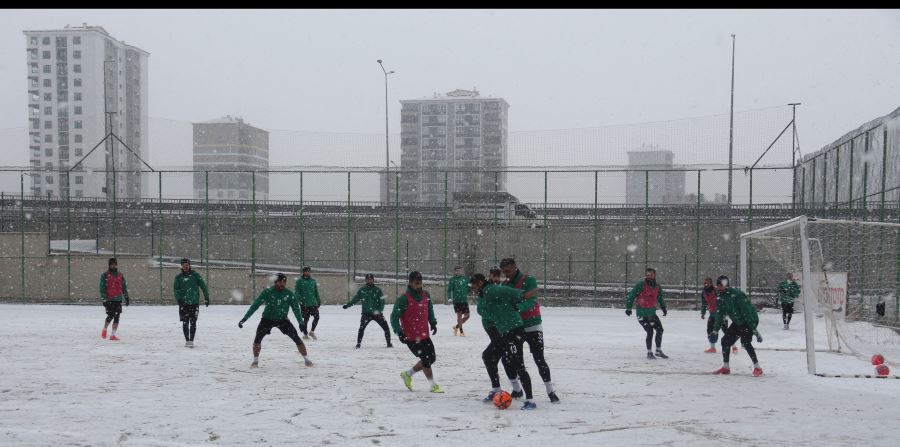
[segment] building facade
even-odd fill
[[[141,197],[147,190],[139,171],[144,167],[140,160],[149,160],[148,67],[149,53],[112,37],[101,27],[84,25],[80,27],[67,26],[63,29],[24,31],[26,46],[29,135],[29,159],[33,168],[46,170],[31,176],[31,194],[39,195],[83,197],[128,198]],[[118,138],[104,138],[111,132]],[[85,157],[101,141],[94,152]],[[78,166],[67,172],[80,161]]]
[[[255,200],[267,200],[269,195],[269,139],[269,132],[252,126],[240,119],[228,116],[224,118],[193,124],[193,163],[194,177],[193,183],[194,197],[205,200],[208,186],[209,199],[252,199],[255,184]],[[206,171],[208,171],[208,184]]]
[[[666,150],[659,150],[651,147],[647,150],[633,151],[628,152],[628,167],[635,170],[626,172],[626,204],[675,204],[686,203],[688,199],[685,193],[685,171],[651,171],[656,170],[674,169],[674,153]],[[649,171],[639,171],[644,168]]]
[[[452,201],[454,192],[506,191],[506,173],[479,172],[502,169],[507,166],[508,126],[508,104],[504,99],[484,97],[474,90],[457,90],[430,99],[410,100],[401,100],[401,156],[400,201],[443,203],[445,199],[445,183],[448,200]],[[454,170],[446,175],[439,170]]]

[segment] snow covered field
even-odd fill
[[[504,412],[480,402],[490,386],[479,355],[488,342],[476,314],[466,326],[468,337],[453,337],[451,327],[455,320],[450,305],[435,305],[438,316],[436,378],[447,393],[433,396],[422,373],[414,375],[414,392],[406,391],[398,372],[414,364],[412,353],[395,339],[395,348],[386,350],[379,326],[370,323],[361,350],[354,349],[360,307],[323,306],[317,341],[307,342],[314,368],[305,368],[291,341],[275,329],[264,341],[259,370],[249,370],[252,340],[261,310],[241,330],[236,326],[246,306],[212,306],[201,310],[195,349],[185,349],[176,307],[125,307],[117,343],[99,338],[104,315],[102,306],[0,305],[0,357],[0,445],[277,445],[387,445],[410,446],[480,445],[744,445],[799,446],[898,445],[896,423],[900,418],[900,380],[816,378],[807,374],[804,353],[770,348],[800,349],[804,342],[802,315],[796,315],[791,331],[782,331],[779,313],[762,313],[760,329],[765,342],[756,346],[765,375],[754,379],[745,351],[732,356],[732,376],[704,375],[721,365],[721,355],[703,354],[705,324],[698,312],[674,311],[662,319],[666,329],[663,346],[671,360],[645,360],[644,331],[620,309],[543,308],[546,354],[562,404],[551,406],[528,352],[525,361],[535,383],[536,411],[519,411],[520,401]],[[843,372],[872,373],[873,367],[853,357],[821,354],[820,361]],[[824,347],[824,333],[819,333],[819,347]]]

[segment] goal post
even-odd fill
[[[776,296],[778,283],[789,273],[793,273],[802,288],[798,302],[802,303],[808,373],[824,375],[821,364],[817,365],[818,351],[853,355],[868,362],[868,357],[876,353],[884,355],[888,363],[900,368],[900,302],[897,297],[900,282],[900,224],[892,223],[820,219],[801,216],[740,235],[740,287],[754,298]],[[846,360],[830,358],[822,358],[830,372],[849,373]],[[825,332],[828,349],[816,349],[816,325]]]

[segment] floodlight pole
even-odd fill
[[[732,51],[731,87],[731,102],[730,109],[729,132],[729,160],[728,183],[728,203],[730,207],[732,203],[732,196],[733,190],[732,186],[733,168],[733,121],[734,99],[734,82],[735,60],[735,34],[731,34],[733,46]]]

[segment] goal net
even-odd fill
[[[900,371],[900,303],[897,296],[900,288],[900,224],[872,222],[816,219],[802,216],[741,235],[741,287],[756,303],[763,302],[774,306],[779,284],[791,272],[800,286],[801,292],[794,304],[805,330],[808,373],[822,375],[851,375],[866,371],[869,375],[875,370],[869,363],[872,354],[882,354],[891,369]],[[826,356],[824,352],[854,355],[867,363]]]

